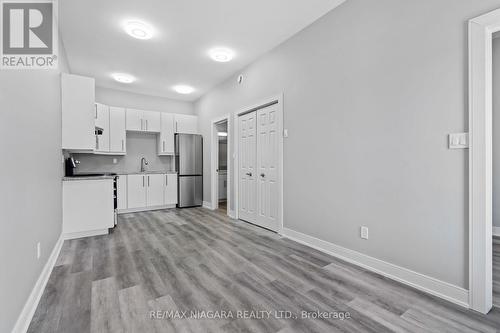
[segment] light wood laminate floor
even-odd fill
[[[495,332],[500,328],[500,309],[495,309],[487,315],[482,315],[428,295],[279,236],[249,224],[228,219],[223,214],[201,208],[128,214],[120,216],[117,229],[110,235],[65,241],[61,252],[30,326],[29,332],[279,332]],[[198,310],[200,314],[225,317],[220,319],[194,318],[165,319],[169,310],[190,311]],[[301,319],[302,311],[311,316],[321,310],[331,318]],[[244,310],[271,311],[268,319],[264,312],[240,312]],[[151,319],[151,311],[162,318]],[[264,319],[251,318],[252,313]],[[349,314],[349,319],[338,319]]]

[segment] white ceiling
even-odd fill
[[[76,74],[95,77],[98,86],[188,101],[195,100],[219,83],[339,5],[343,0],[120,0],[60,0],[60,28],[71,71]],[[157,33],[151,40],[139,40],[131,37],[122,30],[122,22],[128,19],[139,19],[152,25]],[[237,52],[234,60],[228,63],[215,63],[208,57],[207,50],[215,46],[226,46]],[[116,82],[109,77],[112,72],[124,72],[134,75],[138,81],[128,85]],[[179,95],[170,88],[177,84],[192,85],[197,91],[189,95]]]

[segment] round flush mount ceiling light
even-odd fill
[[[131,83],[135,81],[137,79],[131,75],[124,73],[113,73],[112,76],[115,81],[122,83]]]
[[[153,38],[154,30],[149,24],[136,20],[128,20],[130,21],[125,21],[123,26],[126,33],[135,38],[145,40]]]
[[[213,60],[217,62],[227,62],[231,61],[234,57],[235,53],[230,49],[223,47],[217,47],[210,50],[209,51],[209,55],[212,59]]]
[[[181,94],[189,94],[193,92],[194,92],[195,89],[193,87],[186,85],[177,85],[173,87],[174,91]]]

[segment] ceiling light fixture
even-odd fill
[[[113,73],[112,76],[114,79],[115,80],[121,83],[131,83],[135,81],[137,79],[131,75],[124,73]]]
[[[212,59],[213,60],[217,62],[227,62],[231,61],[234,57],[235,53],[230,49],[223,47],[216,47],[218,48],[214,48],[209,51],[209,55]]]
[[[227,132],[220,132],[219,131],[218,136],[223,137],[227,137],[228,136]]]
[[[186,85],[177,85],[172,88],[178,93],[183,94],[189,94],[193,92],[194,92],[195,89],[193,87]]]
[[[131,21],[126,21],[124,24],[124,30],[131,36],[135,38],[145,40],[153,38],[154,30],[149,24],[136,20],[129,20]]]

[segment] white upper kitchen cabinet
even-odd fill
[[[175,117],[175,132],[177,133],[194,134],[198,134],[198,116],[188,115],[176,114]]]
[[[154,132],[158,133],[160,132],[161,124],[161,114],[160,112],[150,111],[143,111],[144,131],[149,132]]]
[[[163,175],[165,179],[164,194],[164,204],[167,205],[173,205],[177,204],[177,174],[173,173],[174,174],[169,174]]]
[[[143,120],[142,118],[143,112],[142,110],[132,109],[126,109],[126,130],[133,131],[142,131],[143,129]]]
[[[125,109],[120,107],[109,107],[109,149],[110,153],[117,154],[126,154],[126,118]]]
[[[126,109],[126,130],[131,131],[149,132],[158,133],[160,132],[161,123],[160,116],[160,112],[139,110],[135,109]]]
[[[164,205],[164,184],[165,174],[146,174],[147,192],[147,206],[149,207],[156,206],[160,206]]]
[[[147,182],[146,175],[140,174],[135,175],[127,175],[127,195],[128,209],[147,207],[146,200],[146,191],[147,187],[146,180]]]
[[[61,76],[61,91],[62,113],[62,149],[77,151],[93,151],[96,145],[95,130],[95,80],[92,78],[62,73]]]
[[[166,113],[161,113],[161,124],[160,133],[158,136],[158,141],[157,145],[158,151],[158,155],[174,155],[174,115]]]
[[[110,140],[109,125],[110,123],[109,106],[98,103],[95,103],[95,126],[102,130],[102,134],[96,136],[96,143],[95,152],[100,153],[105,153],[109,152],[110,148]]]

